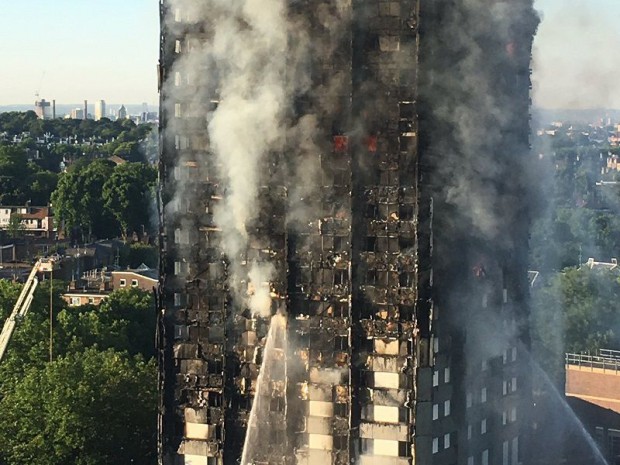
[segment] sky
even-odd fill
[[[37,91],[42,98],[68,104],[103,99],[110,103],[138,104],[144,102],[154,105],[158,102],[156,68],[158,57],[159,33],[158,0],[0,0],[0,105],[26,104],[34,101]],[[535,105],[545,108],[620,108],[620,61],[616,58],[620,45],[620,0],[534,0],[543,19],[535,42],[533,69],[533,98]]]
[[[139,104],[143,102],[154,104],[158,103],[157,84],[157,66],[159,50],[159,0],[0,0],[0,105],[21,104],[34,102],[36,93],[48,100],[56,99],[58,103],[78,103],[86,99],[90,101],[102,99],[110,103]]]
[[[579,109],[588,108],[609,108],[620,109],[620,61],[617,56],[620,49],[620,0],[536,0],[535,4],[542,18],[535,41],[533,67],[533,102],[539,107],[552,109],[563,108]]]

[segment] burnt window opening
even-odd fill
[[[400,151],[403,152],[407,152],[413,148],[415,139],[414,137],[407,137],[401,136],[400,138],[399,136],[400,147]]]
[[[399,123],[399,131],[402,133],[407,133],[414,132],[415,128],[414,127],[414,122],[410,120],[400,120]]]
[[[398,170],[388,170],[380,172],[380,177],[379,184],[386,185],[390,186],[399,184],[400,174]]]
[[[415,119],[415,107],[414,103],[400,103],[399,107],[400,113],[400,119]],[[403,70],[402,73],[407,73],[407,77],[408,75],[414,76],[416,74],[410,70]],[[403,79],[401,76],[401,81]]]
[[[388,252],[391,253],[399,253],[400,251],[399,242],[399,238],[397,237],[389,237],[388,240]]]
[[[324,309],[324,302],[319,302],[313,301],[309,303],[309,315],[313,316],[317,316],[322,314]]]
[[[399,442],[399,457],[409,457],[411,454],[411,443],[407,442]]]
[[[363,41],[362,46],[364,50],[370,51],[374,51],[379,50],[379,35],[375,33],[367,33],[363,39]]]
[[[334,251],[339,252],[345,251],[345,250],[347,243],[346,237],[340,236],[335,236],[334,238],[334,242],[333,247]]]
[[[399,240],[399,245],[401,250],[404,251],[413,248],[415,244],[414,238],[404,237],[400,237]]]
[[[344,170],[334,170],[333,175],[333,184],[336,186],[344,186],[349,184],[348,181],[348,171]]]
[[[208,308],[211,310],[223,310],[224,308],[223,299],[219,297],[209,297],[208,300]]]
[[[368,236],[366,239],[366,244],[365,250],[369,252],[375,252],[377,249],[377,237],[373,236]]]
[[[402,204],[399,207],[399,219],[402,221],[410,221],[414,219],[414,205]]]
[[[223,362],[220,360],[214,360],[212,359],[208,361],[208,370],[209,374],[221,374],[223,371]]]
[[[378,281],[378,272],[375,270],[368,270],[366,274],[366,284],[371,285],[376,285]]]
[[[344,403],[335,403],[334,406],[334,415],[336,416],[343,417],[347,417],[348,415],[348,404]]]
[[[346,285],[348,282],[348,271],[346,270],[340,270],[338,269],[334,271],[334,285]]]
[[[411,272],[404,272],[399,274],[399,283],[400,287],[413,287],[415,282],[415,273]]]
[[[334,449],[339,450],[348,450],[348,436],[334,436],[333,441],[333,443]]]
[[[208,395],[208,403],[209,407],[222,407],[223,403],[222,394],[221,394],[214,392],[209,392]]]
[[[344,318],[348,316],[348,303],[346,302],[335,302],[333,305],[333,312],[334,312],[333,316],[337,318]]]
[[[366,209],[366,217],[369,218],[376,218],[378,214],[378,208],[376,204],[367,204]]]
[[[285,399],[282,397],[273,397],[275,398],[271,398],[270,405],[270,411],[275,412],[283,412],[285,408],[286,404],[285,403]]]
[[[334,349],[337,351],[343,351],[348,349],[348,337],[346,336],[336,336],[334,339]]]
[[[414,319],[414,314],[415,316],[413,305],[399,305],[399,315],[401,319],[411,321]]]

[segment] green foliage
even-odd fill
[[[109,298],[102,303],[99,308],[88,306],[64,309],[58,314],[57,337],[59,346],[63,351],[72,352],[95,346],[101,349],[111,348],[120,351],[126,351],[132,355],[140,354],[151,357],[155,355],[154,334],[156,315],[154,308],[153,298],[149,293],[136,289],[118,290],[111,294]]]
[[[601,348],[620,348],[620,278],[618,272],[606,270],[583,268],[570,268],[554,275],[542,286],[535,288],[532,297],[532,326],[534,346],[546,370],[557,375],[561,369],[565,352],[579,353],[586,352],[596,353]]]
[[[22,205],[29,200],[35,205],[47,205],[58,181],[57,176],[61,169],[61,161],[66,160],[69,165],[85,160],[87,164],[98,158],[104,158],[117,155],[131,162],[142,162],[145,158],[145,151],[151,156],[158,151],[152,146],[157,143],[157,139],[149,138],[155,127],[149,124],[137,125],[132,120],[119,120],[113,122],[104,117],[99,121],[66,119],[38,120],[34,112],[9,112],[0,114],[0,133],[5,132],[10,136],[22,136],[23,140],[14,144],[10,142],[1,142],[0,147],[0,204]],[[97,237],[105,237],[111,232],[95,230]],[[93,225],[86,221],[81,227],[87,232]],[[113,224],[111,229],[115,230],[117,225]],[[30,157],[33,161],[28,163]]]
[[[5,319],[9,316],[21,290],[21,285],[12,282],[7,280],[0,279],[0,328],[4,323]]]
[[[61,176],[57,187],[52,196],[52,200],[57,216],[63,220],[67,231],[77,230],[82,234],[86,234],[90,237],[94,231],[99,238],[112,237],[116,235],[117,229],[117,224],[109,211],[104,208],[104,201],[101,194],[105,183],[112,174],[114,167],[113,163],[103,160],[97,160],[83,167],[77,167]]]
[[[158,268],[158,247],[141,243],[134,243],[122,250],[120,258],[120,266],[134,269],[138,267],[142,264],[144,264],[151,268]]]
[[[20,465],[24,463],[52,464],[69,463],[94,465],[116,463],[154,464],[156,451],[157,368],[154,359],[155,310],[152,296],[135,288],[112,293],[107,301],[99,307],[67,307],[60,298],[62,283],[54,281],[54,362],[48,362],[49,324],[49,281],[44,281],[37,289],[30,312],[17,328],[5,359],[0,366],[0,463],[7,465]],[[0,280],[0,310],[11,308],[21,287]]]
[[[25,229],[25,227],[22,221],[22,215],[18,214],[12,214],[10,218],[9,223],[7,227],[8,234],[10,238],[16,238],[20,237]]]
[[[153,167],[143,163],[127,163],[116,166],[110,162],[103,160],[97,160],[88,164],[77,164],[70,170],[61,176],[57,188],[52,197],[56,213],[64,222],[66,231],[77,231],[82,235],[95,235],[100,238],[107,237],[115,237],[120,233],[125,237],[134,232],[141,233],[143,228],[148,229],[152,204],[154,200],[154,187],[157,175]]]
[[[23,204],[27,199],[27,193],[23,181],[29,176],[30,172],[25,151],[16,147],[6,146],[0,146],[0,204],[8,205],[13,204]]]
[[[0,204],[7,205],[24,205],[29,199],[33,204],[46,205],[49,201],[49,196],[56,186],[57,178],[55,174],[40,167],[33,163],[29,163],[26,149],[15,146],[0,146]]]
[[[61,463],[81,465],[105,465],[116,463],[155,464],[156,444],[154,427],[156,420],[156,366],[153,360],[146,362],[140,357],[132,357],[110,350],[102,352],[91,348],[79,353],[71,353],[46,365],[42,370],[36,367],[26,368],[14,390],[5,393],[0,403],[0,454],[8,465],[30,463],[55,465]]]
[[[142,227],[148,228],[154,194],[153,190],[157,176],[155,169],[148,165],[140,163],[126,163],[117,166],[105,183],[102,194],[107,209],[119,223],[124,237],[133,232],[141,232]]]

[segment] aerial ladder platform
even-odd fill
[[[34,265],[21,291],[17,301],[10,315],[5,322],[0,337],[0,362],[2,361],[6,353],[7,348],[15,329],[17,323],[23,319],[27,314],[33,300],[34,293],[38,285],[38,281],[37,273],[41,271],[50,271],[53,264],[51,261],[45,261],[40,259]]]

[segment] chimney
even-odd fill
[[[52,119],[56,119],[56,103],[54,98],[52,101]]]
[[[88,119],[88,104],[87,100],[84,100],[84,113],[83,118],[84,120]]]

